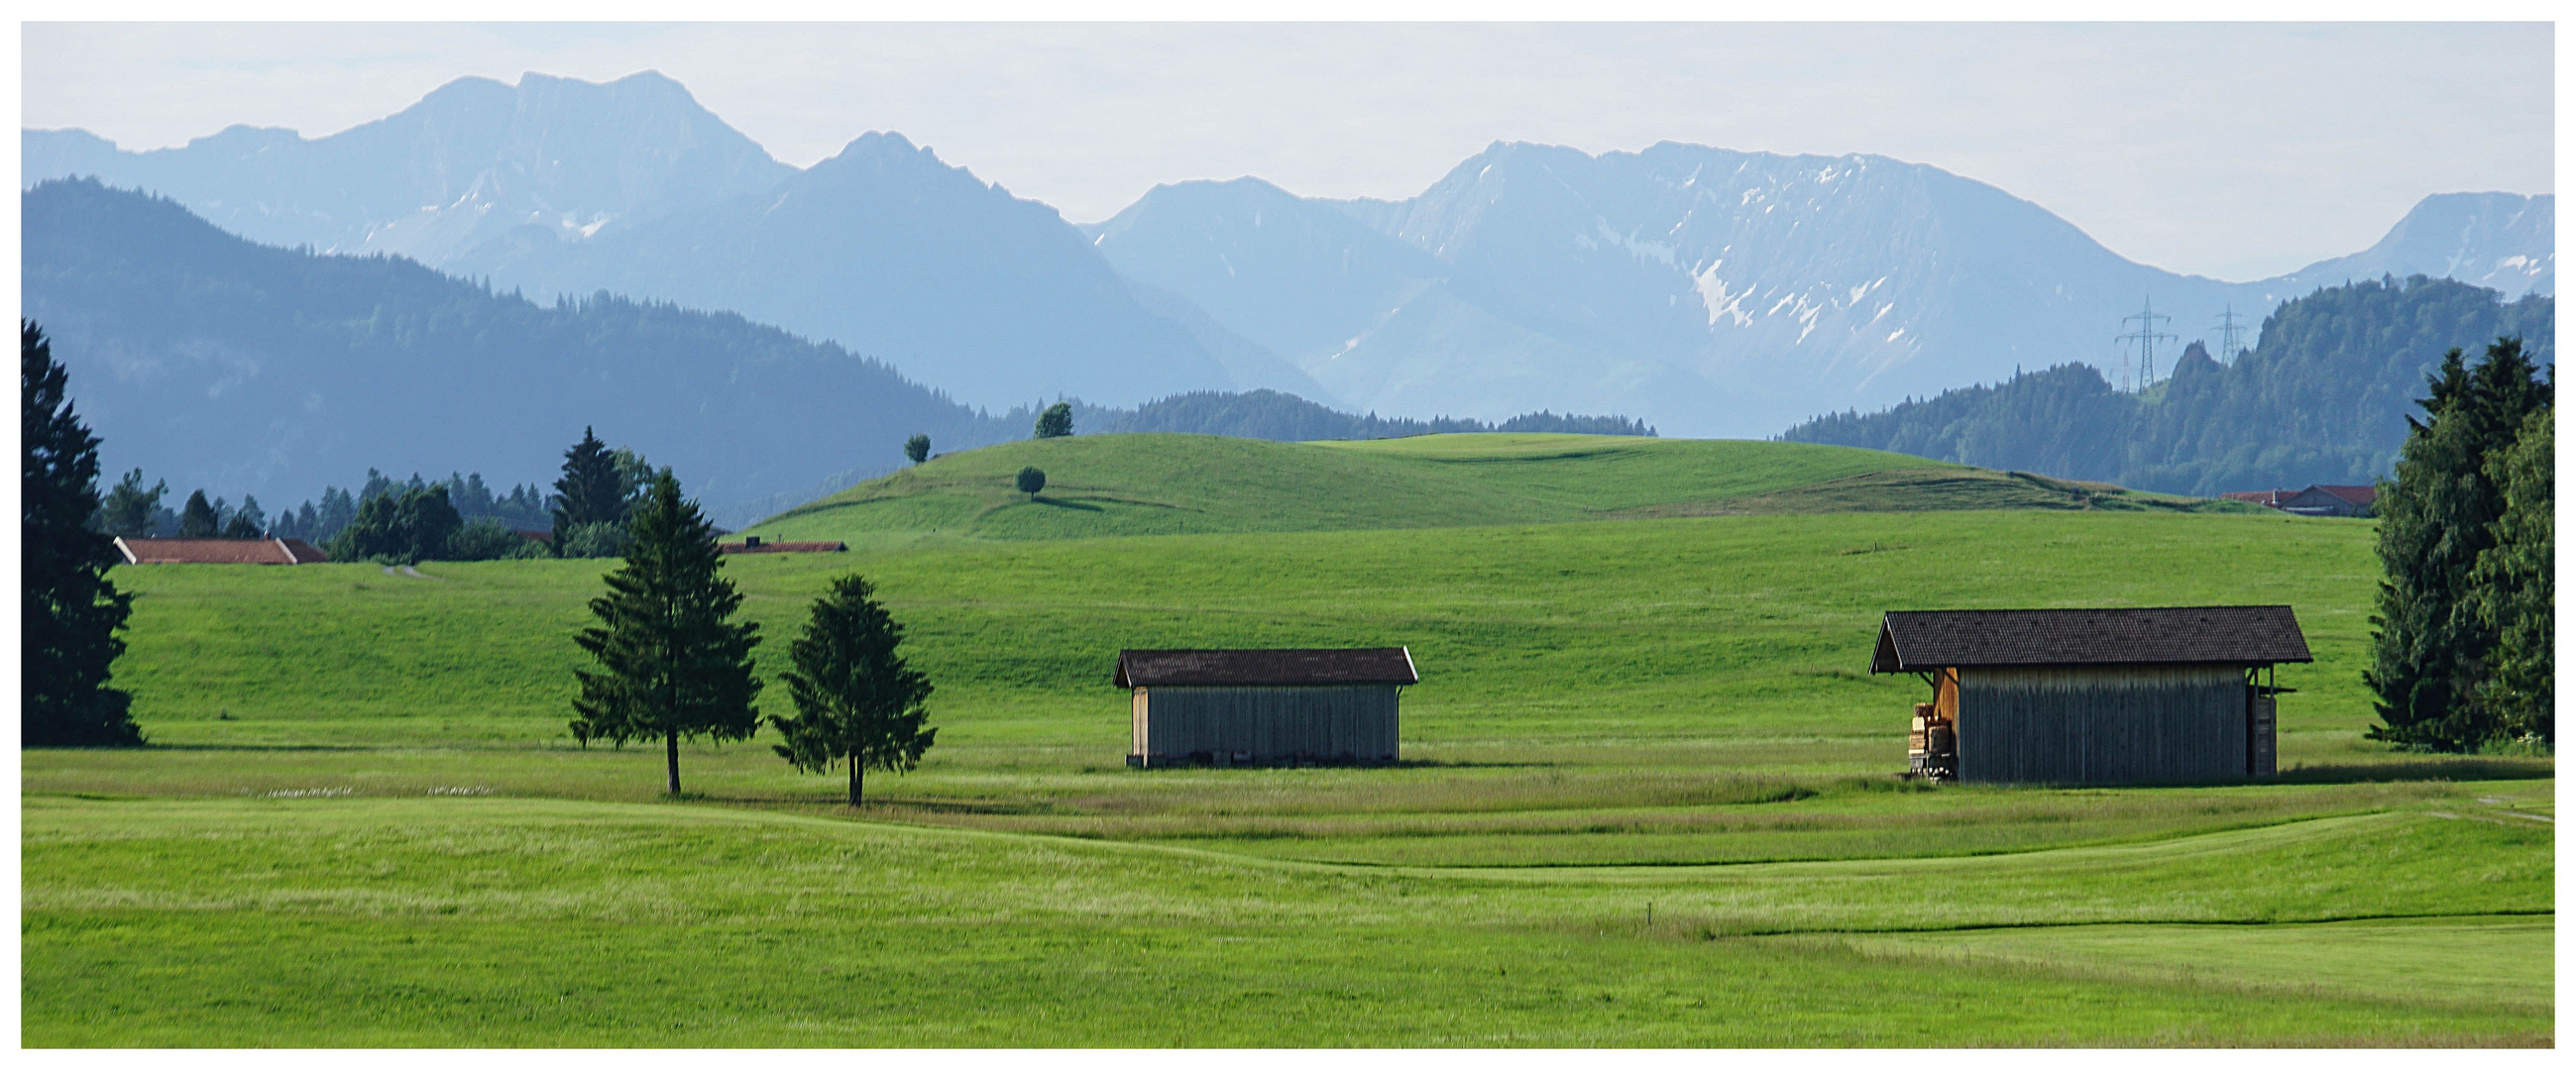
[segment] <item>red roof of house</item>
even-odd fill
[[[300,539],[232,539],[142,538],[120,537],[114,540],[127,562],[133,564],[274,564],[287,565],[328,562],[328,555]]]
[[[780,542],[763,541],[756,545],[750,545],[744,542],[719,543],[720,552],[728,554],[755,553],[840,552],[847,550],[846,543],[838,541],[802,541]]]
[[[2376,488],[2371,485],[2321,485],[2314,485],[2307,489],[2325,493],[2356,505],[2368,505],[2375,502]]]

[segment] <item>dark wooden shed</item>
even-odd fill
[[[2274,698],[2273,666],[2313,660],[2290,606],[2277,605],[2108,609],[1900,611],[1885,614],[1870,671],[1917,674],[1932,688],[1932,701],[1916,707],[1915,771],[1965,781],[2086,784],[2225,780],[2273,775],[2276,766]]]
[[[1341,649],[1127,650],[1119,654],[1114,683],[1132,690],[1130,766],[1153,767],[1181,764],[1387,763],[1398,759],[1399,690],[1419,680],[1406,647]]]

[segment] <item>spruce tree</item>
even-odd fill
[[[2476,607],[2481,625],[2493,632],[2497,643],[2491,671],[2476,698],[2503,738],[2535,736],[2554,747],[2554,405],[2530,414],[2511,448],[2497,457],[2491,474],[2506,500],[2505,511],[2495,524],[2494,545],[2482,555],[2472,577],[2478,587]]]
[[[220,528],[220,515],[201,489],[192,492],[184,505],[180,515],[180,536],[186,538],[198,539],[218,537]]]
[[[49,343],[38,326],[22,319],[22,746],[73,746],[139,745],[143,738],[130,716],[130,695],[108,686],[114,661],[126,646],[118,636],[131,611],[131,596],[116,590],[105,573],[122,559],[110,536],[90,529],[89,522],[99,510],[97,440],[78,418],[67,396],[67,373],[51,357]]]
[[[862,805],[864,770],[910,771],[933,743],[937,729],[924,727],[927,712],[922,705],[933,689],[925,675],[909,667],[897,651],[904,629],[873,596],[872,586],[856,574],[835,580],[825,596],[815,602],[803,633],[790,647],[795,668],[782,675],[798,710],[797,716],[769,719],[785,741],[774,750],[801,771],[822,773],[838,761],[847,767],[850,806]]]
[[[720,741],[749,738],[759,726],[753,703],[762,685],[754,676],[750,653],[759,641],[756,624],[731,622],[743,598],[720,574],[723,563],[711,528],[694,503],[681,499],[679,484],[666,468],[654,478],[632,522],[633,539],[622,566],[605,577],[608,593],[591,601],[590,608],[601,624],[580,631],[576,643],[598,661],[598,671],[576,670],[581,689],[570,730],[579,742],[602,738],[622,747],[628,740],[660,738],[666,745],[669,793],[680,794],[678,742],[684,737],[708,736]]]
[[[587,426],[583,438],[566,452],[561,476],[556,483],[551,544],[560,554],[572,529],[588,524],[624,522],[627,489],[620,477],[617,459]]]
[[[110,536],[138,537],[152,535],[161,510],[160,500],[167,492],[167,481],[159,481],[149,490],[143,489],[141,468],[129,471],[106,495],[101,506],[100,525]]]
[[[2454,348],[2428,379],[2431,396],[2419,401],[2428,419],[2409,418],[2410,436],[2401,450],[2396,479],[2379,498],[2379,551],[2386,574],[2378,594],[2371,668],[2366,673],[2382,722],[2368,736],[2411,748],[2455,752],[2473,749],[2501,730],[2475,699],[2497,645],[2497,631],[2479,617],[2473,573],[2482,554],[2495,544],[2495,525],[2507,505],[2490,462],[2510,448],[2530,414],[2548,403],[2549,390],[2515,338],[2489,345],[2483,361],[2472,369]]]

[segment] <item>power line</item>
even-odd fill
[[[2157,321],[2170,322],[2171,317],[2153,312],[2150,295],[2141,314],[2125,317],[2121,321],[2124,325],[2133,321],[2140,322],[2140,330],[2118,336],[2120,342],[2137,341],[2140,359],[2138,389],[2142,390],[2155,382],[2154,361],[2154,346],[2158,340],[2175,341],[2179,336],[2155,330]]]
[[[2245,333],[2244,328],[2237,327],[2230,302],[2221,317],[2217,330],[2222,339],[2222,356],[2231,363],[2241,350],[2239,343],[2240,336]]]

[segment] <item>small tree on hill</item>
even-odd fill
[[[1046,474],[1040,469],[1030,466],[1020,470],[1015,477],[1015,486],[1022,493],[1034,496],[1043,490],[1047,482]]]
[[[904,445],[904,454],[910,462],[916,464],[923,463],[928,459],[931,447],[931,439],[925,434],[914,434],[907,439]]]
[[[803,633],[790,647],[795,668],[783,675],[799,713],[793,718],[772,716],[771,723],[786,741],[774,749],[801,771],[822,773],[838,762],[847,766],[849,805],[861,806],[865,769],[909,772],[935,740],[936,728],[926,728],[924,702],[934,689],[924,674],[909,667],[897,651],[904,629],[873,597],[873,589],[861,576],[840,577],[814,605]]]
[[[447,558],[451,539],[463,525],[459,512],[452,504],[448,488],[442,484],[434,484],[422,489],[406,492],[399,503],[398,519],[407,543],[406,554],[414,561]]]
[[[142,486],[143,472],[138,468],[129,471],[107,494],[101,505],[99,526],[110,536],[138,537],[151,535],[167,512],[160,503],[167,490],[166,481],[158,481],[148,491]]]
[[[67,372],[51,358],[49,342],[37,326],[22,319],[22,744],[32,746],[140,745],[142,736],[130,717],[130,695],[108,686],[113,663],[126,646],[116,633],[126,627],[132,596],[118,591],[107,578],[107,569],[122,560],[110,536],[90,529],[89,520],[99,511],[97,444],[67,398]]]
[[[259,539],[267,528],[265,512],[258,504],[254,496],[246,495],[241,508],[234,512],[223,528],[222,537],[228,539]]]
[[[573,528],[595,523],[622,523],[625,519],[626,491],[616,459],[606,445],[586,427],[583,439],[567,450],[561,476],[556,482],[551,545],[560,552]]]
[[[1037,419],[1034,430],[1036,438],[1043,439],[1069,436],[1073,434],[1072,410],[1069,403],[1059,402],[1045,409]]]
[[[201,488],[192,492],[184,505],[180,515],[180,536],[186,538],[216,538],[220,529],[220,516]]]
[[[707,736],[720,741],[749,738],[759,726],[753,703],[760,689],[749,654],[759,641],[756,624],[731,622],[743,598],[720,573],[723,563],[711,528],[694,503],[682,500],[678,482],[667,469],[656,475],[631,525],[633,541],[622,566],[604,578],[609,591],[589,604],[600,625],[581,631],[575,641],[599,662],[599,671],[576,670],[581,690],[570,729],[579,742],[602,738],[622,747],[628,740],[660,738],[666,744],[669,794],[680,794],[678,745],[683,737]]]

